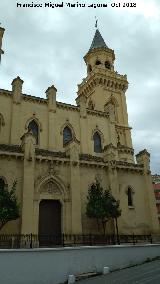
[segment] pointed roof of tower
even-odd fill
[[[104,48],[108,48],[105,42],[98,29],[97,28],[92,42],[92,43],[90,47],[90,50],[94,48],[102,48],[100,47]]]

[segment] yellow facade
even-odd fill
[[[77,105],[73,105],[62,103],[56,101],[56,89],[53,85],[46,90],[46,99],[23,94],[23,81],[19,76],[12,81],[12,91],[0,89],[0,176],[10,188],[15,180],[17,180],[17,196],[21,206],[21,219],[10,222],[4,227],[3,232],[8,233],[39,233],[39,209],[41,200],[59,200],[61,205],[61,232],[76,234],[97,233],[96,223],[88,219],[85,214],[88,187],[97,177],[104,188],[111,188],[112,192],[116,199],[120,200],[120,206],[122,210],[122,215],[119,219],[119,232],[125,234],[135,233],[140,234],[157,233],[159,228],[150,172],[150,164],[148,151],[144,150],[137,155],[135,162],[131,136],[131,129],[128,124],[128,117],[125,93],[128,87],[127,76],[118,74],[114,69],[114,51],[107,47],[98,30],[97,29],[90,49],[84,58],[87,68],[87,77],[79,84],[76,101]],[[0,50],[2,55],[1,47],[4,29],[0,28]],[[68,131],[69,136],[65,136],[64,129]],[[29,129],[34,121],[34,130]],[[114,230],[113,226],[110,226],[110,232]],[[37,131],[35,136],[33,130]],[[130,201],[128,196],[130,193]]]

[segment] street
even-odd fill
[[[156,260],[156,261],[149,262],[144,264],[129,268],[124,269],[119,271],[116,271],[106,275],[94,277],[76,282],[76,283],[87,284],[138,284],[152,284],[150,283],[159,284],[160,282],[160,260]]]

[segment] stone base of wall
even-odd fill
[[[75,275],[90,272],[102,272],[104,267],[109,267],[111,271],[116,269],[120,269],[143,262],[149,258],[151,259],[160,256],[160,245],[150,245],[143,245],[129,246],[129,245],[93,247],[60,248],[50,249],[38,249],[0,250],[0,282],[4,284],[49,284],[51,283],[56,284],[63,283],[68,279],[68,275]]]

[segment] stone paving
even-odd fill
[[[82,280],[75,283],[88,284],[152,284],[152,283],[156,284],[160,284],[160,260],[154,260],[156,261],[149,262],[144,264],[114,272],[107,274],[108,275],[98,276],[93,278]]]

